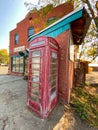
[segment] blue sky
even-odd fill
[[[4,0],[0,1],[0,49],[6,48],[8,51],[9,45],[9,32],[15,28],[17,23],[21,21],[23,19],[24,19],[27,13],[27,9],[24,4],[24,2],[32,2],[33,4],[37,4],[38,0]]]

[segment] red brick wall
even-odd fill
[[[14,48],[22,46],[24,46],[25,45],[28,49],[29,45],[27,40],[28,38],[27,33],[27,29],[31,26],[28,20],[26,19],[22,21],[18,24],[17,23],[17,28],[10,32],[10,55],[16,54],[13,52]],[[14,39],[15,34],[19,34],[19,43],[16,45],[15,46]]]
[[[73,76],[74,68],[74,64],[71,60],[70,62],[69,55],[69,42],[70,32],[68,29],[67,31],[58,36],[56,39],[59,44],[60,47],[59,52],[59,87],[58,92],[59,90],[58,94],[59,92],[59,100],[64,103],[65,103],[65,104],[69,102],[70,98],[71,91],[73,83]]]
[[[74,75],[74,62],[73,62],[69,60],[69,67],[68,71],[69,69],[68,74],[68,103],[70,101],[70,97],[73,85]]]
[[[65,32],[58,36],[56,39],[60,46],[59,53],[59,91],[58,89],[59,93],[59,98],[61,101],[62,103],[62,101],[65,102],[68,100],[68,61],[69,53],[68,55],[69,49],[69,30]]]

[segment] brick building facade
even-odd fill
[[[10,62],[9,72],[10,74],[19,75],[24,75],[25,72],[27,67],[27,57],[25,56],[20,56],[19,53],[21,51],[23,51],[25,54],[26,48],[29,48],[28,38],[32,35],[37,33],[46,27],[54,21],[55,21],[61,18],[66,15],[73,10],[73,7],[71,3],[67,2],[54,8],[52,7],[54,6],[50,5],[46,8],[48,9],[45,8],[36,12],[29,12],[23,20],[18,23],[17,24],[16,28],[11,31],[10,32],[10,44],[9,48]]]
[[[59,100],[61,100],[61,102],[68,103],[70,99],[70,95],[73,84],[74,70],[74,44],[80,45],[79,44],[81,43],[84,36],[83,32],[85,28],[85,25],[86,21],[84,16],[82,20],[82,18],[83,8],[79,9],[80,10],[73,11],[73,5],[69,2],[68,2],[53,8],[50,4],[47,8],[44,8],[36,12],[31,13],[31,12],[20,22],[17,25],[16,29],[12,30],[10,33],[10,45],[9,49],[10,55],[10,68],[9,70],[10,74],[19,75],[23,75],[28,71],[27,66],[28,59],[27,55],[26,48],[29,48],[29,42],[30,42],[35,38],[39,36],[47,36],[55,38],[58,43],[60,47],[59,52],[59,73],[58,90]],[[21,56],[23,52],[25,55]],[[22,52],[21,54],[20,56],[20,52]]]

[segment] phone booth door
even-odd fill
[[[42,98],[41,100],[41,92],[42,94],[41,90],[41,86],[42,76],[41,78],[42,70],[42,66],[41,64],[42,60],[43,50],[41,49],[35,49],[37,50],[33,50],[30,52],[29,65],[29,80],[28,85],[29,93],[28,95],[30,100],[29,101],[30,106],[29,107],[31,106],[31,110],[32,109],[38,113],[40,114],[41,108],[42,110],[41,102]]]

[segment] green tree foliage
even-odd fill
[[[39,4],[44,3],[45,5],[50,4],[54,4],[52,5],[56,6],[64,2],[70,1],[71,2],[74,4],[74,8],[76,9],[82,5],[83,6],[85,6],[92,19],[93,21],[94,19],[94,23],[96,26],[96,28],[95,28],[98,33],[98,16],[95,15],[98,14],[98,8],[96,8],[96,0],[39,0],[38,4],[39,2]]]
[[[39,0],[38,4],[39,3],[40,4],[44,3],[44,5],[50,4],[54,4],[52,5],[56,6],[63,3],[64,2],[66,1],[64,0]]]
[[[0,49],[0,63],[7,64],[8,64],[9,60],[9,55],[6,49]]]
[[[83,43],[82,44],[82,48],[80,54],[80,58],[83,59],[91,61],[97,57],[98,55],[98,39],[97,41],[98,37],[98,8],[96,8],[96,0],[71,0],[74,2],[74,6],[76,10],[78,8],[82,5],[83,7],[84,5],[91,19],[91,23],[90,25],[87,33]],[[70,0],[66,0],[69,1],[70,1]]]
[[[86,52],[86,56],[91,57],[91,53],[88,53],[88,49],[87,51],[86,47],[87,49],[86,44],[91,43],[93,42],[91,41],[95,41],[98,37],[98,8],[96,8],[96,0],[43,0],[39,0],[38,3],[38,5],[36,5],[34,9],[38,7],[36,6],[41,6],[39,7],[42,8],[49,4],[54,4],[52,5],[56,6],[65,2],[69,2],[70,1],[72,4],[73,2],[74,8],[75,11],[77,9],[81,6],[85,6],[86,9],[89,15],[92,20],[91,19],[91,24],[88,31],[83,43],[82,44],[82,50],[80,54],[80,58],[84,56],[85,58],[85,54]],[[96,57],[95,56],[95,52],[93,55],[93,51],[89,49],[90,52],[92,52],[92,56]],[[32,4],[31,3],[27,4],[31,7]],[[98,45],[97,46],[98,42],[96,42],[97,47]],[[98,0],[97,1],[98,3]],[[92,44],[91,45],[92,47]]]

